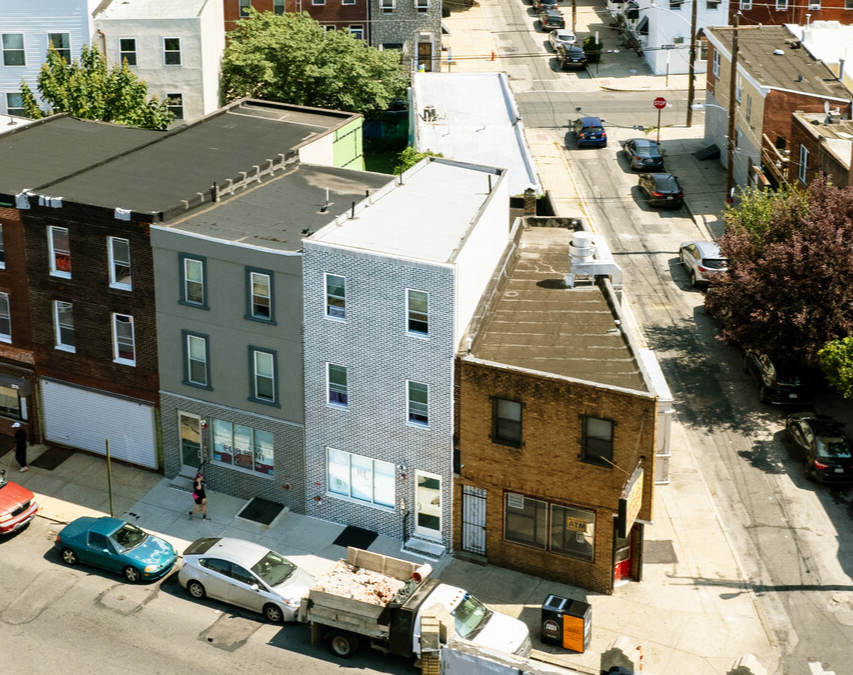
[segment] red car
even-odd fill
[[[17,484],[9,481],[5,477],[5,471],[0,470],[0,535],[10,534],[26,526],[35,516],[38,510],[38,505],[32,492]]]

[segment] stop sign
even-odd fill
[[[654,99],[653,104],[656,109],[662,109],[666,107],[667,103],[666,99],[663,97],[658,97]]]

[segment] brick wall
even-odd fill
[[[354,5],[343,4],[341,0],[327,0],[322,4],[314,4],[312,0],[286,0],[285,9],[287,13],[306,12],[319,23],[335,25],[340,29],[344,30],[350,25],[362,25],[367,36],[368,24],[368,0],[355,0]],[[239,0],[224,0],[224,10],[225,30],[230,31],[234,29],[236,21],[240,18],[239,9]],[[272,12],[274,7],[274,0],[251,0],[251,6],[259,12]]]
[[[486,554],[491,563],[606,593],[612,592],[613,562],[613,517],[625,482],[641,457],[645,473],[643,501],[639,519],[652,519],[656,413],[656,403],[653,397],[506,368],[499,368],[463,359],[456,364],[460,371],[459,404],[461,421],[459,431],[461,470],[454,496],[455,513],[462,514],[461,484],[487,489]],[[517,493],[533,498],[595,512],[596,521],[593,563],[504,541],[503,537],[504,491]],[[623,470],[597,466],[580,461],[583,415],[614,420],[613,462]],[[523,446],[518,449],[491,442],[493,396],[522,401]],[[461,518],[457,516],[454,523],[454,548],[461,548]]]
[[[162,394],[160,402],[165,476],[172,478],[180,472],[181,466],[179,416],[180,411],[197,415],[208,422],[208,429],[202,432],[202,444],[209,462],[205,467],[204,474],[210,490],[224,493],[247,500],[253,497],[260,497],[289,507],[292,512],[303,513],[305,501],[304,480],[304,431],[301,425],[286,423],[272,418],[248,413],[184,397]],[[212,462],[213,442],[212,431],[214,418],[272,433],[274,438],[274,478],[266,477]]]
[[[853,11],[845,8],[845,0],[788,0],[786,9],[776,9],[776,3],[771,0],[764,3],[754,2],[749,9],[741,9],[742,2],[735,0],[730,4],[729,13],[729,23],[732,23],[735,14],[739,9],[742,14],[741,25],[778,25],[791,23],[804,25],[811,21],[838,21],[843,24],[853,24]],[[820,4],[820,9],[809,8],[811,4]],[[806,17],[807,12],[811,17]]]
[[[785,138],[787,142],[786,148],[791,148],[793,118],[791,113],[798,111],[809,113],[824,113],[824,102],[822,98],[813,96],[807,96],[799,93],[774,90],[770,90],[765,100],[764,109],[763,132],[769,139],[771,143],[775,143],[778,135]],[[832,101],[832,108],[840,107],[842,114],[846,113],[849,117],[851,110],[851,105]],[[795,164],[798,158],[794,154],[792,149],[791,157],[791,163]]]
[[[147,223],[115,220],[112,210],[83,206],[67,202],[60,208],[34,207],[21,212],[26,232],[27,271],[32,319],[32,339],[39,375],[157,403],[159,399],[152,257]],[[132,291],[110,289],[107,236],[126,238],[130,243]],[[113,363],[112,312],[133,316],[136,359],[136,366]],[[48,226],[68,228],[71,254],[71,279],[50,276]],[[53,317],[54,300],[72,302],[73,307],[76,353],[56,350]]]

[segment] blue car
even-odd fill
[[[572,127],[577,143],[577,147],[606,147],[607,143],[607,135],[603,127],[604,120],[597,117],[583,117],[574,121]]]
[[[167,574],[175,564],[177,555],[173,547],[163,539],[149,534],[134,525],[119,519],[108,517],[81,517],[72,522],[60,531],[55,542],[60,551],[62,561],[69,565],[75,565],[80,562],[121,574],[131,583],[147,580],[155,580]]]

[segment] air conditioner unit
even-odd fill
[[[809,10],[820,10],[821,8],[821,4],[819,3],[811,3],[807,6]]]

